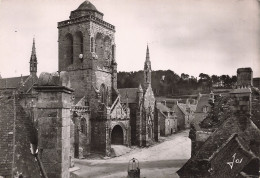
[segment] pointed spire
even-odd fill
[[[150,61],[149,48],[147,43],[146,57],[146,61]]]
[[[33,38],[33,42],[31,56],[31,60],[37,60],[36,53],[35,42],[35,38]]]
[[[149,50],[148,44],[147,43],[146,58],[144,65],[144,91],[146,91],[146,90],[149,86],[151,83],[151,71],[152,73],[151,68],[151,64]]]
[[[138,91],[139,92],[143,92],[143,90],[141,84],[139,84]]]
[[[31,55],[30,60],[30,72],[31,74],[35,74],[36,76],[37,70],[37,60],[36,53],[35,42],[35,38],[33,38],[33,42]]]

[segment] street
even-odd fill
[[[141,148],[135,147],[128,152],[124,155],[117,157],[109,159],[75,159],[75,165],[81,169],[73,173],[81,177],[86,177],[90,178],[94,177],[115,178],[127,177],[128,161],[133,158],[137,158],[140,162],[141,177],[152,178],[176,178],[179,176],[175,172],[190,158],[191,148],[191,143],[188,137],[188,130],[166,137],[161,137],[160,143],[147,148]]]

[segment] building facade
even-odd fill
[[[147,45],[146,55],[146,59],[144,65],[144,79],[143,88],[140,84],[138,88],[122,88],[118,89],[120,94],[122,104],[129,106],[130,110],[130,115],[131,135],[132,145],[145,146],[151,145],[153,141],[158,141],[159,133],[158,121],[158,117],[155,117],[155,99],[153,91],[151,85],[151,71],[152,73],[151,66],[150,55],[148,46]]]

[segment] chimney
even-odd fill
[[[230,92],[230,96],[234,101],[234,105],[233,103],[232,108],[235,114],[240,115],[251,115],[251,96],[252,76],[253,72],[251,68],[241,68],[237,69],[237,88]]]
[[[163,102],[166,107],[166,100],[163,101]]]
[[[252,87],[253,85],[253,72],[251,68],[238,68],[237,71],[237,87]]]

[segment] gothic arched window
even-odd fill
[[[112,59],[115,59],[115,45],[112,45]]]
[[[111,59],[111,40],[107,35],[104,39],[104,55],[105,59],[110,61]]]
[[[104,49],[103,44],[102,35],[101,33],[97,33],[95,40],[95,51],[98,57],[98,59],[103,59],[104,53]]]
[[[106,92],[106,87],[103,83],[100,87],[100,90],[101,102],[102,103],[106,104],[106,97],[107,99]]]
[[[82,118],[80,122],[80,131],[84,134],[86,134],[86,122],[85,118]]]
[[[66,63],[71,64],[73,64],[73,38],[71,34],[67,34],[65,37],[64,46],[65,44],[65,52],[64,56]]]
[[[76,57],[79,57],[80,54],[83,54],[83,36],[82,32],[78,32],[80,31],[76,32],[75,36],[74,49]]]
[[[91,52],[94,52],[94,41],[92,36],[90,41],[91,45],[90,43],[91,46]]]

